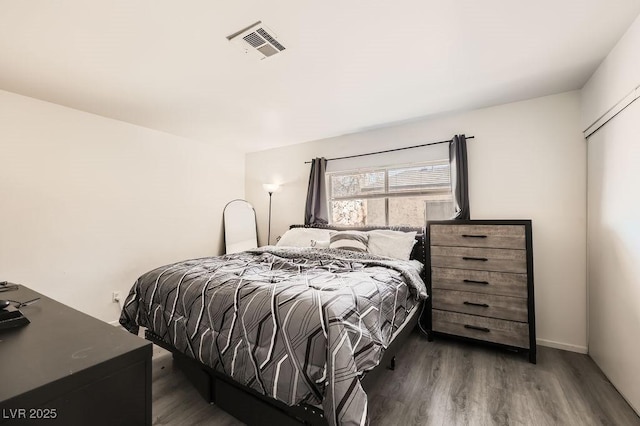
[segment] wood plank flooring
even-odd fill
[[[640,419],[588,356],[544,347],[538,347],[538,365],[529,364],[525,356],[451,340],[439,339],[429,343],[421,334],[414,332],[397,357],[396,370],[383,372],[373,393],[369,395],[371,425],[482,425],[591,425],[640,426]],[[215,406],[208,404],[173,365],[171,354],[162,351],[153,360],[153,425],[240,425],[241,423]]]

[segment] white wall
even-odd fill
[[[588,139],[588,244],[589,354],[635,410],[640,414],[640,368],[637,363],[640,344],[640,193],[637,186],[640,181],[640,144],[637,139],[640,132],[640,100],[637,100]],[[639,17],[582,90],[583,115],[582,120],[585,128],[603,112],[640,84],[640,19]]]
[[[581,94],[583,100],[581,104],[582,112],[581,118],[582,130],[586,129],[632,90],[640,85],[640,15],[634,22],[599,67],[582,89]]]
[[[537,335],[539,343],[586,353],[586,147],[581,133],[579,95],[577,91],[452,115],[447,115],[349,135],[248,154],[246,158],[246,198],[256,206],[261,243],[266,243],[268,197],[261,187],[261,183],[274,182],[284,185],[273,197],[272,243],[291,224],[303,222],[309,167],[305,162],[316,156],[331,157],[362,153],[447,139],[458,133],[476,136],[468,144],[471,215],[473,219],[533,219],[533,229]],[[384,155],[384,160],[365,157],[366,161],[375,161],[396,164],[424,161],[433,155],[430,147]]]
[[[231,149],[222,151],[211,146],[0,90],[0,279],[23,284],[73,307],[106,321],[115,321],[119,315],[118,305],[111,302],[112,290],[120,290],[125,296],[139,275],[157,266],[187,258],[219,254],[222,249],[222,210],[227,201],[244,195],[244,156]]]

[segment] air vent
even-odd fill
[[[227,37],[228,40],[238,45],[247,53],[255,53],[261,60],[284,51],[285,47],[278,41],[275,33],[263,25],[261,21],[254,24]]]

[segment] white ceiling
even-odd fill
[[[62,105],[202,141],[252,151],[339,135],[438,113],[487,106],[580,88],[640,12],[639,0],[423,0],[277,1],[240,0],[232,1],[192,0],[0,0],[0,88]],[[283,53],[262,61],[244,53],[225,37],[259,20],[272,29],[287,49]]]

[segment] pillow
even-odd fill
[[[369,253],[376,255],[389,257],[402,260],[409,260],[413,247],[417,241],[415,239],[417,232],[413,231],[409,232],[405,232],[388,230],[373,230],[366,233],[369,235],[368,246]]]
[[[285,232],[275,245],[278,246],[301,247],[311,247],[312,245],[311,241],[314,240],[318,241],[329,240],[330,236],[330,230],[326,229],[308,228],[292,228]]]
[[[329,248],[347,250],[357,252],[367,252],[367,245],[369,236],[365,232],[355,231],[345,231],[335,232],[336,231],[330,233],[330,241]]]
[[[311,247],[318,248],[329,248],[330,242],[329,240],[311,240]]]

